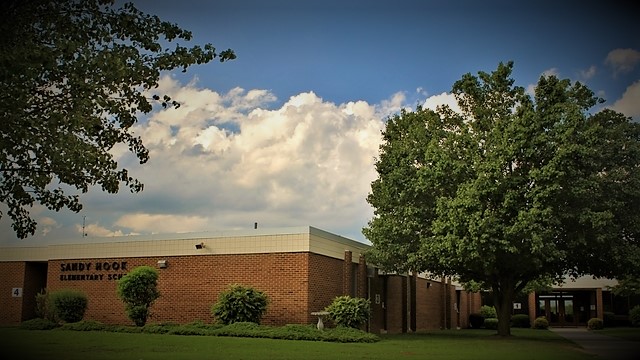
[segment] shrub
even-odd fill
[[[157,270],[149,266],[140,266],[132,270],[118,281],[117,290],[118,296],[123,300],[128,317],[139,327],[144,326],[150,315],[150,307],[160,295],[157,286],[158,274]]]
[[[587,328],[590,330],[600,330],[604,328],[604,322],[602,319],[596,318],[592,318],[588,321],[587,326]]]
[[[606,327],[612,327],[615,325],[616,321],[616,317],[614,313],[612,312],[604,312],[603,315],[603,326]]]
[[[548,329],[549,325],[549,323],[546,317],[542,316],[537,318],[534,321],[534,326],[532,326],[536,329]]]
[[[497,318],[497,313],[495,307],[484,305],[480,307],[480,313],[485,319],[490,318]]]
[[[84,316],[84,314],[88,305],[88,301],[87,297],[83,292],[75,290],[60,290],[50,293],[48,300],[48,306],[52,307],[56,317],[64,322],[71,323],[80,321]]]
[[[630,320],[632,326],[636,327],[640,327],[640,305],[635,305],[629,312],[629,322]]]
[[[36,318],[34,319],[28,320],[21,323],[20,326],[21,328],[29,330],[49,330],[60,326],[56,323],[48,319]]]
[[[49,320],[53,322],[57,322],[58,320],[55,314],[55,310],[50,303],[49,298],[49,294],[46,289],[44,289],[37,294],[36,295],[36,315],[40,318]]]
[[[105,331],[110,330],[110,326],[97,321],[89,320],[79,321],[79,322],[64,324],[62,327],[63,330],[84,331]]]
[[[471,328],[478,329],[482,327],[484,323],[484,318],[481,314],[477,313],[471,313],[469,316],[469,323]]]
[[[371,343],[379,341],[380,339],[377,335],[373,334],[357,329],[339,326],[336,328],[327,330],[325,341],[340,342],[344,343],[361,342]]]
[[[511,326],[515,328],[530,328],[531,326],[529,316],[526,314],[516,314],[512,316],[511,321]]]
[[[251,322],[259,324],[261,319],[267,308],[268,302],[268,296],[263,292],[253,288],[236,284],[231,286],[225,291],[220,294],[218,300],[211,308],[211,313],[217,320],[226,325],[238,322]]]
[[[486,329],[495,330],[497,330],[498,326],[498,319],[496,318],[485,318],[483,324]]]
[[[346,296],[340,296],[335,298],[331,304],[324,309],[329,313],[329,318],[334,321],[337,325],[352,328],[358,328],[368,320],[370,315],[370,302],[368,299]]]

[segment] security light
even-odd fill
[[[198,243],[200,244],[196,244],[195,247],[195,248],[199,250],[204,248],[205,247],[204,243]]]

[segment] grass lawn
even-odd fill
[[[495,336],[495,331],[477,330],[462,330],[440,331],[419,334],[385,335],[378,343],[337,343],[203,336],[190,336],[97,332],[83,332],[64,330],[27,330],[16,328],[0,328],[1,358],[22,359],[82,359],[135,360],[226,359],[419,359],[515,359],[594,359],[594,357],[581,351],[578,347],[549,331],[525,329],[513,329],[513,337],[505,339]]]
[[[612,328],[607,328],[600,330],[595,330],[594,332],[599,334],[617,337],[627,340],[640,342],[640,328],[636,327],[637,328],[627,327],[610,327]]]

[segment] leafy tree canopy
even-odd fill
[[[363,232],[374,245],[369,258],[391,271],[423,271],[455,277],[466,283],[474,283],[493,290],[500,321],[498,333],[508,336],[510,307],[514,295],[549,279],[559,279],[568,274],[574,276],[585,274],[608,277],[639,271],[640,251],[637,234],[640,229],[640,125],[619,113],[606,109],[593,114],[587,112],[599,101],[585,85],[549,76],[540,77],[533,98],[511,79],[513,63],[501,64],[491,73],[465,74],[452,88],[462,112],[458,114],[445,106],[435,111],[419,108],[414,112],[404,111],[388,120],[376,167],[379,177],[373,182],[368,201],[374,208],[374,216]]]
[[[232,50],[217,52],[212,45],[185,47],[181,43],[191,40],[191,33],[173,24],[139,11],[130,3],[116,9],[110,0],[12,0],[4,4],[0,22],[0,135],[0,199],[18,237],[24,238],[35,233],[36,223],[30,216],[29,208],[39,203],[51,210],[66,208],[77,212],[82,208],[77,194],[67,195],[64,189],[75,189],[85,193],[90,186],[99,185],[103,191],[115,194],[123,183],[133,192],[142,191],[143,185],[129,175],[127,169],[120,168],[109,150],[118,144],[125,144],[141,163],[147,162],[149,155],[140,138],[130,131],[140,114],[151,112],[154,101],[165,107],[179,105],[165,94],[153,94],[162,71],[177,69],[184,71],[191,65],[207,63],[215,58],[224,61],[236,58]]]

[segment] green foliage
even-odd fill
[[[483,324],[486,329],[495,330],[498,328],[498,319],[496,318],[485,318]]]
[[[73,290],[63,289],[50,293],[48,301],[49,304],[53,309],[56,318],[68,323],[74,323],[82,320],[88,305],[88,300],[86,295],[82,292],[78,290]]]
[[[525,314],[516,314],[511,317],[511,326],[515,328],[530,328],[531,326],[529,315]]]
[[[470,327],[474,329],[478,329],[482,327],[484,323],[485,318],[480,314],[478,313],[472,313],[469,315],[469,319]]]
[[[155,93],[161,73],[175,69],[185,70],[192,65],[206,63],[217,57],[221,61],[235,59],[235,54],[230,49],[218,53],[212,45],[184,47],[193,34],[175,25],[140,11],[129,2],[116,9],[112,0],[22,1],[13,0],[4,6],[0,30],[0,98],[0,202],[6,205],[17,237],[24,238],[35,233],[37,223],[30,217],[28,209],[38,203],[51,210],[69,209],[76,212],[81,210],[78,193],[86,193],[90,186],[99,185],[104,192],[117,193],[122,183],[133,192],[142,191],[143,185],[129,175],[128,170],[119,167],[112,149],[117,145],[123,145],[143,164],[149,159],[149,152],[132,130],[140,115],[151,112],[155,102],[163,107],[180,106],[169,95]],[[76,193],[67,196],[68,189]]]
[[[548,329],[549,325],[549,323],[546,317],[542,316],[535,319],[534,322],[533,328],[536,329]]]
[[[339,327],[322,331],[316,329],[314,325],[287,325],[279,327],[264,326],[249,322],[237,322],[229,325],[213,324],[206,324],[200,321],[181,325],[168,323],[162,324],[148,324],[142,327],[122,326],[113,326],[94,321],[82,321],[75,323],[63,324],[61,330],[84,331],[103,331],[123,333],[137,333],[160,334],[188,336],[223,336],[278,339],[353,343],[357,342],[368,343],[380,341],[378,336],[358,329]],[[21,327],[31,330],[46,330],[58,327],[55,323],[42,319],[36,319],[24,322]]]
[[[640,305],[635,305],[629,312],[629,322],[630,320],[632,326],[636,327],[640,327]]]
[[[211,313],[217,320],[226,325],[241,322],[251,322],[259,324],[262,317],[267,310],[268,298],[264,292],[257,290],[251,287],[236,284],[230,286],[228,289],[220,294],[218,300],[211,308]]]
[[[497,315],[495,307],[491,306],[483,305],[480,309],[480,314],[481,314],[483,318],[487,319],[488,318],[497,318]]]
[[[73,323],[69,323],[62,325],[61,329],[65,330],[82,331],[106,331],[111,329],[112,327],[97,321],[91,320],[85,320]]]
[[[615,313],[605,311],[603,314],[603,326],[608,328],[609,327],[614,327],[616,323],[616,318]]]
[[[387,271],[423,271],[456,277],[463,283],[474,281],[493,290],[498,318],[509,318],[514,297],[530,289],[566,275],[616,276],[640,269],[640,247],[633,234],[640,234],[640,213],[637,209],[640,199],[640,125],[622,114],[606,109],[593,114],[588,111],[599,100],[582,84],[547,76],[539,78],[533,98],[511,78],[513,63],[501,64],[492,73],[479,72],[477,76],[466,74],[453,85],[452,91],[462,112],[458,114],[445,106],[436,112],[418,107],[415,111],[403,111],[387,120],[376,168],[379,177],[371,184],[372,191],[367,199],[374,209],[374,216],[362,233],[374,244],[367,257]],[[509,336],[509,322],[500,322],[498,333]]]
[[[340,296],[335,298],[331,304],[324,309],[329,313],[329,318],[333,320],[337,325],[352,328],[358,328],[364,324],[369,318],[371,309],[370,308],[370,302],[368,299],[346,296]]]
[[[36,294],[36,315],[40,318],[49,320],[53,322],[57,322],[58,320],[55,313],[55,310],[51,304],[50,305],[49,294],[45,288],[43,290]]]
[[[604,328],[604,322],[602,319],[596,318],[592,318],[588,320],[587,324],[587,328],[590,330],[600,330]]]
[[[612,292],[617,296],[627,296],[640,295],[640,278],[636,277],[629,276],[625,276],[618,279],[618,284],[612,287]]]
[[[30,319],[32,320],[23,321],[20,325],[21,328],[29,330],[48,330],[53,329],[60,326],[57,322],[52,321],[48,319],[40,318]]]
[[[157,288],[158,273],[155,268],[148,266],[140,266],[132,270],[118,281],[117,288],[117,293],[119,297],[125,304],[126,311],[129,318],[138,326],[144,326],[150,314],[150,308],[157,298],[159,298],[160,294]]]

